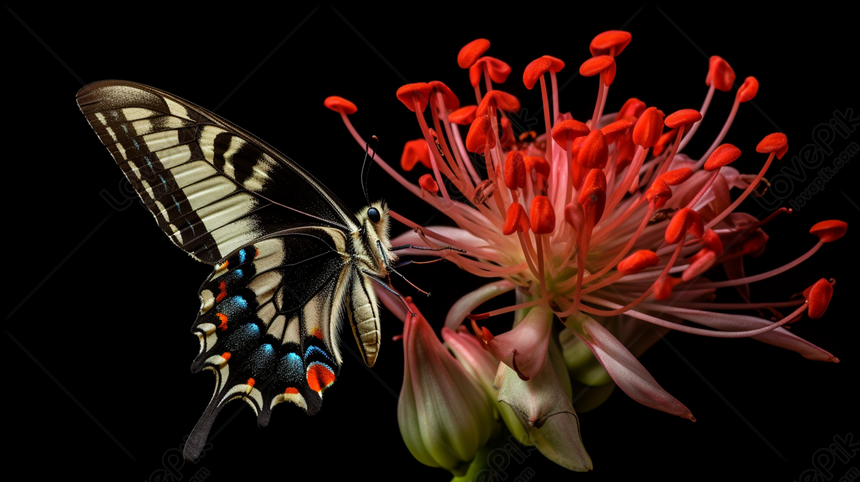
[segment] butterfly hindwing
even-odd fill
[[[328,226],[350,231],[356,230],[356,219],[333,194],[303,169],[263,141],[201,107],[165,92],[140,84],[121,81],[104,81],[87,85],[77,95],[78,104],[101,141],[108,149],[159,225],[172,241],[200,261],[213,265],[240,247],[269,234],[285,229],[304,226]]]
[[[293,229],[243,247],[218,266],[200,289],[201,308],[192,330],[200,338],[200,351],[192,366],[192,371],[209,370],[216,374],[216,388],[209,405],[186,445],[186,454],[202,446],[216,415],[228,401],[238,398],[246,400],[257,413],[259,425],[267,425],[272,407],[288,400],[314,415],[321,405],[323,391],[336,381],[342,360],[338,347],[337,321],[343,316],[349,289],[348,278],[354,275],[355,268],[344,260],[349,256],[345,238],[339,230],[313,227]]]

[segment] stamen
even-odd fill
[[[832,283],[822,278],[803,292],[803,296],[807,300],[809,307],[808,314],[811,319],[818,319],[824,314],[832,298],[833,292]]]
[[[463,47],[458,54],[457,59],[458,64],[461,68],[466,69],[470,67],[490,48],[490,43],[488,39],[480,38],[470,42]]]
[[[579,71],[582,76],[589,77],[600,74],[600,80],[598,96],[590,126],[593,129],[598,129],[597,122],[603,110],[608,92],[608,88],[614,80],[616,73],[616,64],[614,58],[609,55],[599,55],[591,58],[585,61],[580,67]]]
[[[438,193],[439,187],[431,174],[423,174],[419,180],[419,185],[426,191],[432,194]]]
[[[420,163],[429,169],[431,165],[429,148],[427,142],[422,138],[406,142],[401,157],[401,168],[405,171],[411,171],[417,163]]]
[[[619,30],[610,30],[601,33],[594,37],[589,46],[590,51],[593,56],[604,55],[618,56],[628,46],[632,39],[632,35],[628,32]]]

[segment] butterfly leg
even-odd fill
[[[407,249],[412,249],[428,251],[442,251],[449,250],[458,252],[464,254],[468,253],[466,251],[461,249],[448,246],[443,247],[439,248],[432,248],[407,244],[403,244],[405,245],[395,246],[390,248],[390,251],[395,251]]]
[[[400,299],[408,311],[413,317],[417,315],[410,309],[409,305],[400,293],[393,289],[385,283],[385,281],[377,277],[369,272],[362,270],[362,272],[372,280],[385,289]]]

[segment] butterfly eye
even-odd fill
[[[374,223],[378,223],[381,219],[381,216],[379,211],[375,208],[372,207],[367,210],[367,214],[368,218]]]

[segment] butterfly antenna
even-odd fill
[[[368,162],[368,155],[370,150],[372,150],[374,154],[370,155],[370,160],[374,160],[379,140],[378,140],[377,136],[373,135],[370,143],[366,143],[365,157],[363,163],[361,175],[361,181],[364,195],[368,204],[370,203],[368,192],[368,179],[369,171],[373,163]]]
[[[411,286],[421,293],[427,295],[425,296],[429,297],[431,293],[423,290],[418,287],[410,281],[404,276],[400,273],[394,269],[389,269],[389,273],[390,272],[395,274],[404,280]],[[423,264],[421,263],[412,263],[415,264]]]

